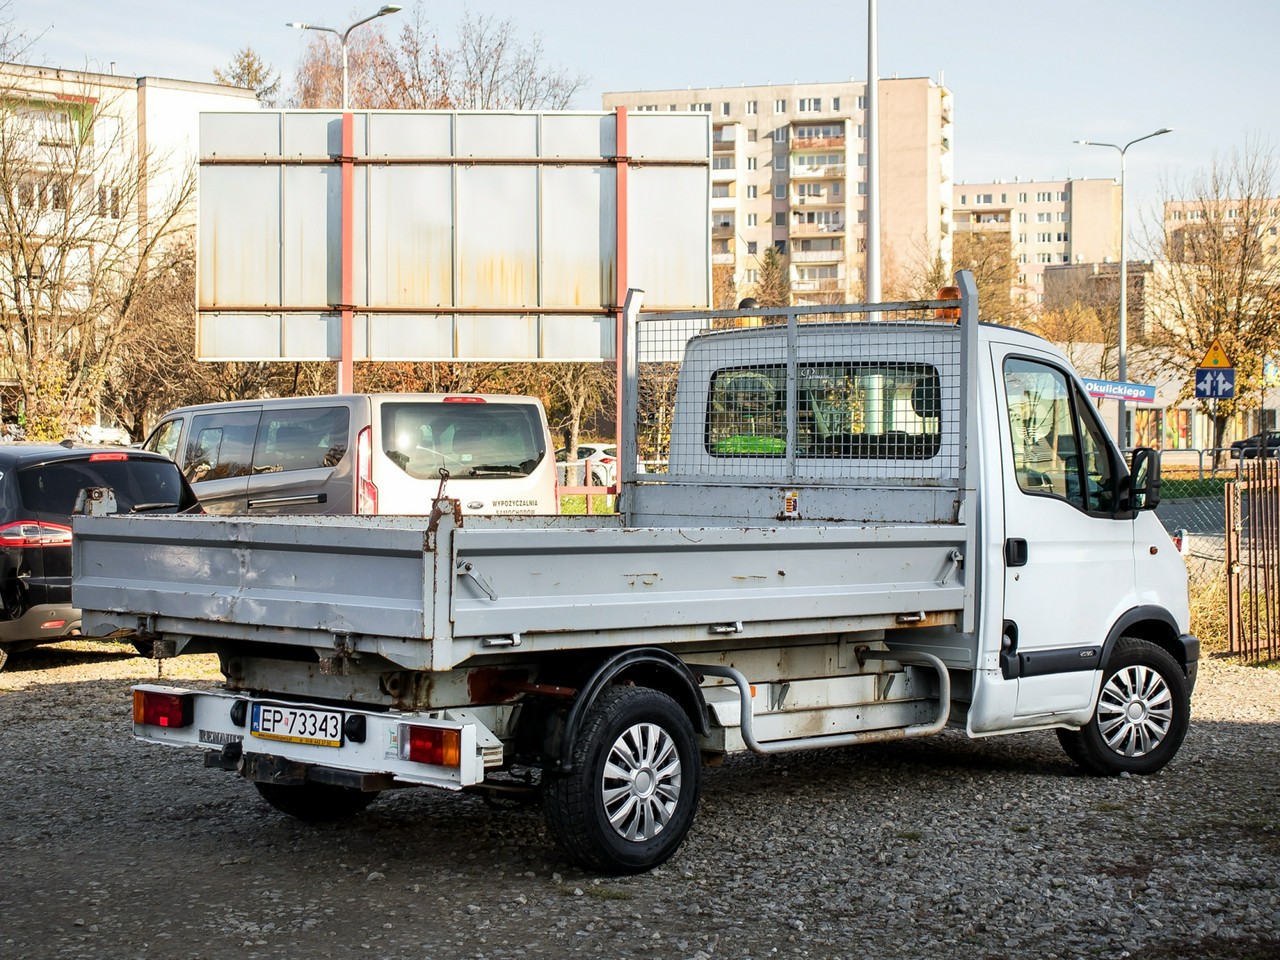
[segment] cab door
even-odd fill
[[[1018,682],[1015,716],[1028,717],[1077,711],[1090,705],[1098,680],[1103,644],[1112,625],[1132,601],[1134,576],[1132,511],[1117,513],[1120,483],[1126,469],[1091,403],[1056,359],[1012,352],[998,343],[992,345],[1000,405],[1005,541],[1004,635],[1000,667],[1005,677]]]

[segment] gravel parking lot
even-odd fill
[[[16,958],[380,958],[653,957],[1244,958],[1280,958],[1280,672],[1207,661],[1201,668],[1191,732],[1178,759],[1157,777],[1094,779],[1076,773],[1049,732],[974,743],[954,734],[910,743],[767,758],[743,755],[707,771],[699,817],[681,852],[661,870],[631,878],[595,878],[570,865],[551,844],[538,809],[494,810],[477,798],[417,789],[383,797],[358,820],[313,828],[269,809],[247,782],[202,766],[199,753],[138,744],[130,739],[128,686],[156,676],[157,666],[121,646],[83,641],[16,654],[0,677],[0,850],[0,955]],[[164,677],[184,683],[215,683],[213,658],[186,657],[165,663]]]

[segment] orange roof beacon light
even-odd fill
[[[956,307],[935,308],[935,319],[942,320],[954,320],[958,322],[961,317],[961,310],[958,303]],[[942,286],[938,291],[937,300],[952,300],[959,301],[961,297],[961,290],[959,286]]]

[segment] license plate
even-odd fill
[[[340,712],[291,707],[277,704],[254,703],[250,731],[253,736],[266,739],[303,744],[337,747],[342,746],[342,732],[343,716]]]

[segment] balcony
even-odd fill
[[[814,207],[819,206],[844,206],[844,198],[840,196],[834,196],[828,191],[818,196],[810,195],[792,196],[789,201],[792,206]]]
[[[793,179],[843,179],[846,174],[846,164],[833,164],[821,166],[803,166],[792,164],[789,175]]]
[[[846,230],[846,225],[843,221],[833,223],[792,223],[789,227],[789,235],[794,236],[806,236],[843,234]]]
[[[794,138],[791,142],[791,151],[796,151],[808,149],[831,148],[835,147],[844,148],[847,138],[844,134],[839,136]]]
[[[712,148],[714,153],[727,152],[732,152],[736,147],[738,139],[738,124],[730,124],[713,129],[712,136]]]
[[[839,249],[792,251],[789,258],[792,263],[821,263],[842,262],[845,258],[845,252],[843,248]]]
[[[827,293],[843,291],[844,280],[831,278],[832,279],[804,280],[790,280],[790,289],[796,293]]]
[[[713,221],[712,226],[712,237],[717,239],[730,238],[734,236],[735,232],[735,225],[733,222],[717,221]]]
[[[733,265],[735,262],[735,254],[731,253],[713,253],[711,257],[713,264],[720,264]]]

